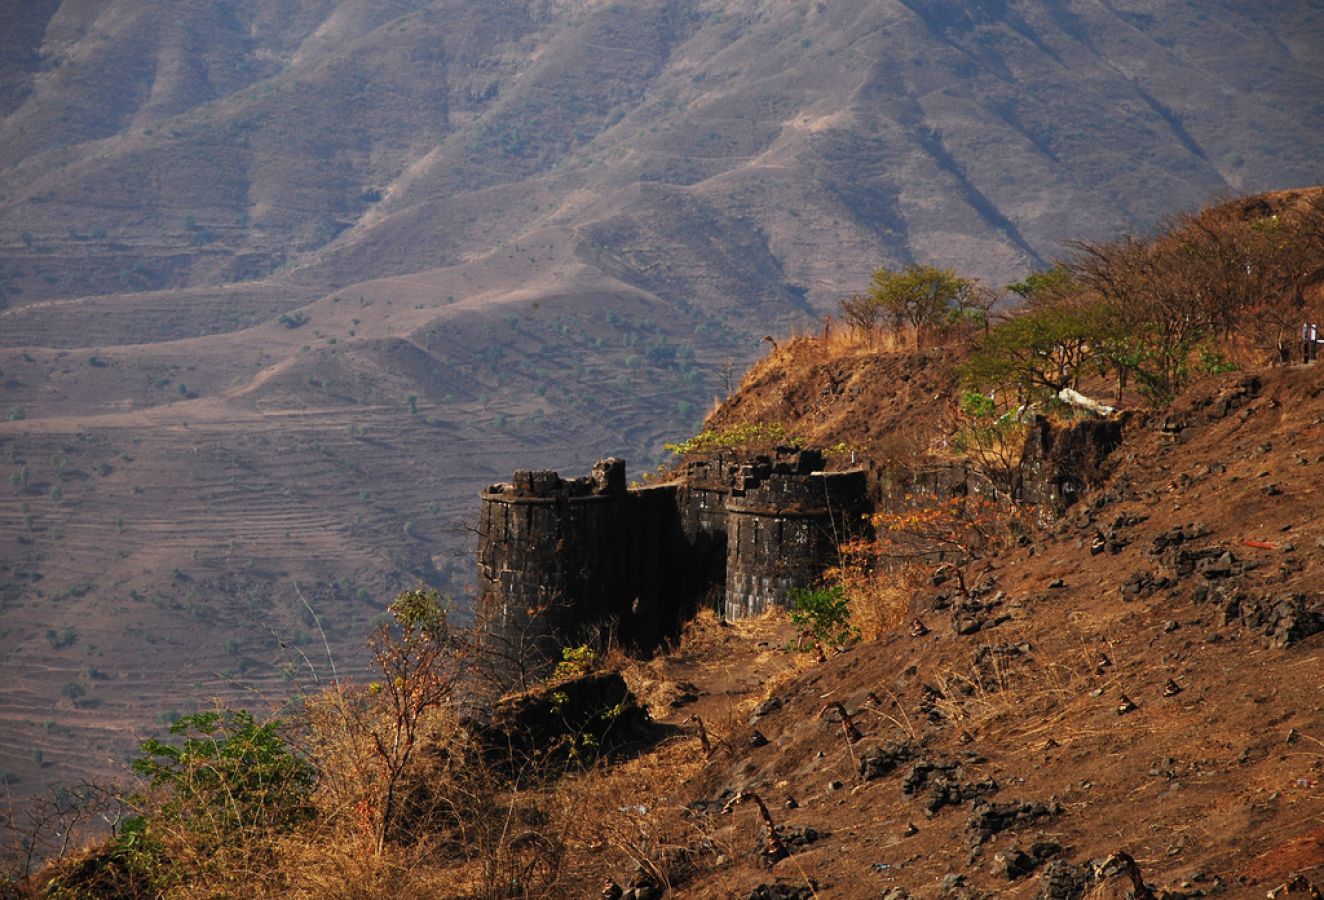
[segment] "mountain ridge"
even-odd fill
[[[323,611],[337,652],[362,660],[358,635],[380,610],[358,593],[384,598],[421,577],[464,595],[471,542],[462,526],[481,484],[533,464],[576,470],[611,452],[652,469],[665,441],[690,432],[733,372],[755,358],[762,336],[813,327],[880,264],[935,263],[1000,284],[1053,257],[1062,238],[1108,236],[1205,202],[1212,193],[1305,184],[1317,178],[1324,124],[1323,24],[1316,5],[1271,10],[1231,1],[1200,12],[1183,3],[1001,3],[917,5],[846,2],[789,8],[773,2],[376,3],[324,0],[289,8],[248,0],[222,9],[194,0],[147,8],[127,0],[82,4],[51,1],[0,11],[6,51],[0,82],[0,402],[0,459],[26,485],[0,500],[5,683],[50,672],[5,708],[4,764],[35,779],[63,777],[75,742],[46,737],[45,720],[90,727],[109,748],[173,703],[97,680],[98,715],[60,699],[59,686],[137,656],[184,667],[222,693],[243,691],[228,641],[239,641],[247,667],[275,680],[286,661],[224,586],[241,583],[272,610],[270,629],[307,634],[294,586]],[[82,629],[79,642],[50,647],[46,630]],[[48,745],[49,771],[28,764],[31,747]]]

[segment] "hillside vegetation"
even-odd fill
[[[299,4],[40,0],[2,4],[0,22],[0,473],[19,480],[0,495],[0,767],[17,774],[16,793],[108,771],[132,754],[145,724],[196,711],[197,698],[274,692],[328,669],[322,635],[342,670],[366,670],[362,640],[388,598],[422,580],[464,597],[471,579],[469,519],[478,487],[531,465],[579,469],[612,452],[641,470],[663,460],[663,443],[689,431],[757,353],[761,337],[812,327],[880,266],[943,265],[996,286],[1043,267],[1065,235],[1098,240],[1217,196],[1316,180],[1324,125],[1324,24],[1310,4],[977,2],[698,0],[311,0]]]
[[[605,880],[613,897],[1025,897],[1258,895],[1295,877],[1320,880],[1324,717],[1320,713],[1323,535],[1316,512],[1324,369],[1278,352],[1324,305],[1324,192],[1310,189],[1228,203],[1176,220],[1155,236],[1079,245],[1072,257],[1019,283],[1025,305],[986,323],[954,300],[901,327],[885,317],[779,343],[683,450],[746,449],[801,436],[876,470],[962,460],[987,478],[988,493],[882,511],[818,589],[799,594],[793,614],[731,624],[702,613],[672,652],[641,662],[606,646],[569,648],[549,683],[475,711],[461,675],[476,653],[430,590],[401,593],[370,641],[374,675],[310,686],[271,722],[231,708],[180,718],[168,739],[144,742],[134,764],[138,786],[87,785],[14,820],[55,861],[23,884],[53,896],[225,895],[259,886],[277,896],[558,896],[596,894]],[[998,488],[1002,465],[1015,472],[1028,406],[1065,424],[1080,415],[1059,393],[1065,386],[1120,403],[1125,439],[1062,517],[1049,517]],[[83,850],[77,838],[98,815],[119,816],[115,835]],[[880,271],[864,297],[888,307],[889,269]]]

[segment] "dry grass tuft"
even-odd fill
[[[905,623],[914,593],[928,569],[918,565],[878,566],[847,556],[831,574],[834,583],[844,588],[850,611],[850,624],[859,629],[861,638],[866,641],[874,641],[899,628]]]

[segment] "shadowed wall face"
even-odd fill
[[[487,674],[504,686],[522,686],[551,670],[562,646],[612,638],[633,652],[647,654],[678,635],[681,626],[705,603],[723,610],[728,619],[756,615],[774,605],[787,605],[791,588],[811,585],[836,558],[836,548],[867,503],[867,480],[863,472],[824,474],[822,456],[814,451],[787,451],[741,466],[722,459],[692,463],[677,483],[627,490],[623,461],[611,459],[600,462],[590,477],[566,480],[551,472],[517,472],[510,483],[490,486],[483,494],[478,557],[479,569],[478,624]]]
[[[779,472],[774,470],[758,476],[742,490],[734,493],[728,501],[728,546],[724,613],[729,620],[759,615],[774,606],[787,606],[793,589],[815,585],[825,570],[839,561],[838,545],[858,531],[861,515],[867,504],[867,478],[865,473]]]
[[[523,686],[551,670],[564,646],[615,641],[634,653],[647,654],[678,636],[681,626],[705,603],[720,609],[728,620],[756,616],[775,606],[788,606],[793,589],[813,586],[839,558],[838,545],[858,533],[873,505],[892,510],[989,489],[987,480],[961,462],[892,473],[871,492],[867,471],[823,472],[824,459],[818,451],[783,448],[742,465],[722,458],[691,463],[677,482],[628,490],[622,459],[600,460],[590,476],[566,480],[551,472],[517,472],[510,483],[491,485],[483,494],[478,556],[478,625],[487,674],[504,686]],[[1097,420],[1059,428],[1045,421],[1036,422],[1026,446],[1017,496],[1040,504],[1046,515],[1059,515],[1102,471],[1107,455],[1120,444],[1123,420]]]

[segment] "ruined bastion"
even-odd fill
[[[477,623],[486,664],[499,681],[519,684],[545,672],[562,646],[611,637],[631,651],[647,653],[678,634],[681,626],[703,605],[713,606],[728,620],[755,616],[776,605],[789,605],[792,588],[812,586],[837,559],[837,545],[865,527],[868,512],[988,489],[988,484],[961,462],[889,471],[823,471],[823,454],[810,449],[780,448],[774,455],[739,461],[724,457],[690,462],[673,482],[628,488],[624,460],[602,459],[587,477],[566,479],[551,471],[518,471],[510,482],[490,485],[481,495],[478,553]],[[1064,509],[1101,475],[1106,457],[1121,441],[1122,420],[1093,420],[1062,428],[1041,419],[1031,428],[1015,493],[1051,517]]]

